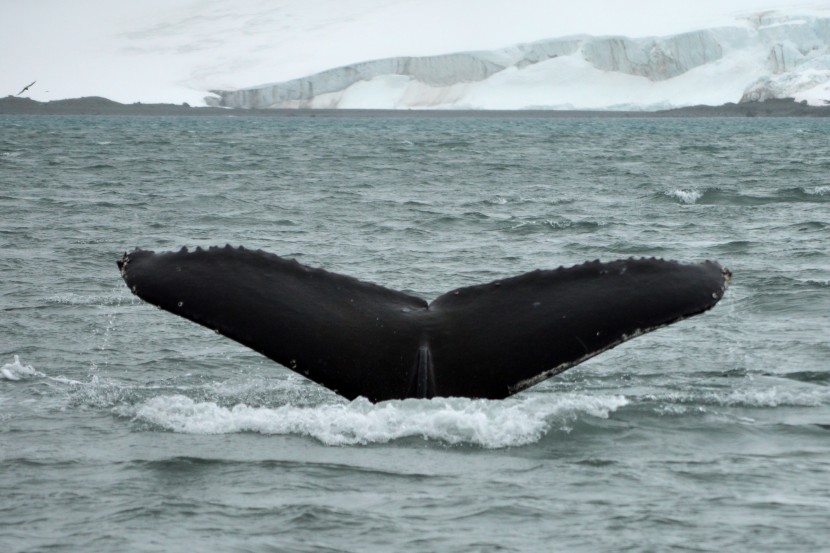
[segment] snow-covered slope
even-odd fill
[[[492,51],[465,52],[423,57],[395,57],[351,64],[297,79],[233,91],[214,91],[218,97],[207,99],[210,104],[240,108],[368,108],[401,109],[445,108],[478,109],[657,109],[698,104],[716,105],[731,102],[791,97],[814,104],[830,103],[830,18],[766,12],[742,19],[742,26],[720,27],[661,37],[638,38],[578,36],[527,43]]]

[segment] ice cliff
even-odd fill
[[[736,26],[707,29],[672,36],[643,38],[576,36],[521,44],[495,51],[453,53],[428,57],[399,57],[361,62],[320,72],[300,79],[236,90],[217,90],[206,101],[212,105],[242,108],[512,109],[651,109],[791,97],[814,104],[830,103],[830,17],[796,16],[769,12],[743,19]]]

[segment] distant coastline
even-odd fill
[[[208,107],[193,107],[186,104],[148,104],[142,103],[124,104],[100,97],[88,97],[40,102],[26,98],[8,96],[0,99],[0,115],[78,115],[133,116],[231,116],[264,117],[318,116],[333,117],[375,116],[396,117],[461,117],[572,118],[577,117],[620,118],[699,117],[830,117],[830,106],[812,106],[789,99],[779,99],[760,102],[729,103],[719,106],[707,106],[703,105],[655,111],[527,110],[416,110],[322,109],[239,109]]]

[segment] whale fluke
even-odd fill
[[[685,264],[657,259],[629,259],[605,263],[594,261],[567,268],[539,270],[486,284],[456,289],[428,303],[422,299],[350,277],[303,265],[270,253],[226,246],[161,253],[139,250],[124,254],[118,264],[129,289],[145,301],[212,329],[256,351],[351,400],[362,395],[373,402],[414,397],[457,396],[475,398],[502,399],[527,388],[638,335],[706,311],[721,300],[731,274],[716,263]]]

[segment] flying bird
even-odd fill
[[[19,96],[25,92],[30,89],[30,87],[34,85],[36,82],[37,81],[33,81],[33,82],[23,88],[17,95],[18,96]]]

